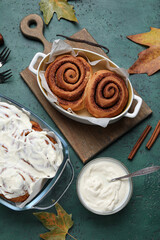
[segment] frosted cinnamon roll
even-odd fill
[[[36,184],[45,179],[54,177],[58,169],[62,162],[63,158],[62,146],[59,140],[54,138],[51,133],[44,131],[38,123],[30,120],[29,116],[24,112],[14,106],[4,102],[0,102],[0,195],[9,200],[13,202],[22,202],[26,200],[34,191]]]
[[[83,58],[81,57],[76,57],[69,55],[64,55],[57,57],[55,61],[50,64],[47,68],[45,73],[45,77],[50,88],[52,92],[56,95],[59,105],[65,109],[71,108],[73,111],[77,111],[82,109],[84,108],[85,90],[88,81],[92,75],[92,69],[88,62]]]
[[[0,172],[0,179],[1,184],[0,189],[1,194],[0,195],[9,200],[13,202],[22,202],[26,200],[29,196],[29,191],[26,186],[26,182],[31,186],[34,184],[35,180],[31,177],[29,173],[25,171],[25,169],[15,167],[17,166],[12,166],[8,167],[9,166],[2,168]]]
[[[116,116],[120,114],[124,109],[128,101],[128,90],[126,85],[123,79],[115,73],[111,71],[107,70],[100,70],[96,72],[95,72],[92,77],[89,81],[87,85],[86,92],[86,107],[89,112],[95,117],[100,118],[111,118]]]

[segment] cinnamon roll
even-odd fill
[[[54,94],[57,98],[59,104],[62,108],[66,109],[70,108],[74,111],[78,111],[84,108],[85,90],[88,81],[92,75],[92,69],[90,65],[84,58],[80,57],[75,57],[71,55],[64,55],[57,57],[55,61],[50,64],[47,68],[45,73],[45,77],[49,87]]]
[[[89,112],[95,117],[100,118],[111,118],[116,116],[120,114],[124,109],[128,101],[128,90],[126,85],[124,81],[120,76],[113,72],[108,70],[100,70],[96,72],[95,72],[92,77],[89,81],[87,85],[86,92],[86,107]]]
[[[48,132],[44,131],[38,123],[30,120],[29,116],[24,112],[12,105],[4,102],[0,102],[0,195],[9,200],[13,202],[23,202],[34,192],[34,188],[39,181],[43,181],[45,179],[54,177],[59,167],[62,162],[63,157],[62,148],[61,144],[58,139],[54,139],[54,137],[50,136]]]
[[[29,196],[28,190],[26,187],[26,182],[30,184],[31,186],[34,182],[34,180],[30,175],[30,174],[23,169],[22,168],[18,168],[15,166],[8,166],[3,168],[2,168],[0,172],[0,179],[1,184],[0,189],[1,194],[0,195],[6,199],[7,199],[13,202],[22,202],[26,200]]]

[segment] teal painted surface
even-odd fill
[[[132,1],[124,0],[119,1],[113,0],[101,0],[97,1],[91,0],[68,1],[74,5],[79,24],[76,24],[63,20],[58,21],[55,14],[49,26],[45,26],[44,33],[48,41],[55,39],[57,34],[71,35],[85,27],[98,43],[108,46],[110,50],[109,56],[115,63],[121,67],[127,68],[131,66],[137,58],[138,53],[146,48],[128,40],[125,36],[150,31],[150,26],[159,28],[160,21],[159,0],[136,0]],[[132,199],[124,210],[112,216],[97,216],[87,211],[79,202],[76,192],[76,182],[77,176],[83,165],[73,149],[69,145],[70,155],[75,171],[75,178],[71,186],[60,202],[67,212],[73,214],[74,226],[69,232],[79,240],[139,240],[144,239],[149,240],[153,239],[156,240],[160,239],[160,178],[160,173],[155,173],[151,175],[140,177],[133,180],[134,189]],[[35,53],[43,50],[41,43],[26,39],[21,33],[19,26],[21,20],[26,16],[33,13],[41,15],[39,8],[39,1],[34,1],[28,0],[24,1],[12,0],[4,1],[0,0],[0,32],[4,37],[5,43],[12,51],[8,62],[0,71],[11,68],[13,72],[13,78],[8,82],[0,86],[0,93],[5,95],[21,103],[37,114],[58,131],[59,131],[40,104],[21,78],[19,73],[28,66]],[[127,157],[139,136],[147,124],[151,124],[154,128],[160,117],[160,72],[158,72],[149,78],[146,74],[140,75],[132,75],[130,78],[133,86],[151,108],[153,112],[152,116],[147,119],[95,157],[108,156],[121,160],[128,167],[129,171],[133,171],[155,164],[160,164],[159,139],[149,152],[145,147],[151,133],[142,145],[132,162],[128,161]],[[0,204],[0,239],[5,240],[34,240],[39,239],[39,234],[47,231],[33,215],[33,211],[19,212],[13,212]],[[56,211],[53,208],[48,211]],[[72,238],[67,236],[68,240]],[[4,48],[1,46],[0,51]]]

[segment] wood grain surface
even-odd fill
[[[35,75],[29,71],[28,67],[20,73],[22,77],[28,86],[33,92],[44,108],[49,115],[64,135],[75,151],[83,162],[84,163],[90,159],[105,148],[107,147],[120,137],[122,136],[150,115],[153,112],[143,100],[142,106],[138,115],[134,119],[124,118],[117,122],[113,124],[108,125],[107,128],[104,128],[97,126],[82,124],[78,122],[72,120],[66,117],[56,110],[46,99],[41,92],[38,86]],[[27,37],[36,39],[40,41],[44,44],[44,53],[48,53],[51,47],[51,43],[47,41],[44,37],[43,32],[43,23],[41,18],[37,14],[33,14],[22,20],[20,27],[23,34]],[[65,41],[74,47],[86,49],[93,51],[102,55],[106,57],[107,56],[103,50],[99,48],[95,47],[82,43],[77,43],[69,41]],[[94,42],[96,42],[86,29],[82,29],[82,30],[74,34],[73,37],[83,39]],[[30,32],[29,23],[36,22],[38,26],[31,31]],[[130,109],[132,113],[134,103],[133,103]],[[136,91],[134,89],[134,94],[138,95]]]

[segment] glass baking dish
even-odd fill
[[[13,210],[20,211],[28,210],[31,209],[35,209],[44,210],[50,208],[55,205],[56,201],[57,203],[67,190],[71,184],[73,180],[74,176],[74,170],[70,160],[69,155],[68,146],[65,140],[54,130],[44,121],[39,117],[28,109],[22,105],[11,99],[0,94],[0,101],[2,102],[6,102],[10,104],[15,106],[23,111],[28,115],[30,119],[39,123],[41,127],[42,128],[46,130],[44,131],[50,131],[61,141],[63,152],[63,160],[56,173],[56,175],[52,178],[47,180],[44,186],[36,196],[29,202],[24,205],[24,206],[16,204],[0,196],[0,203],[9,208]]]

